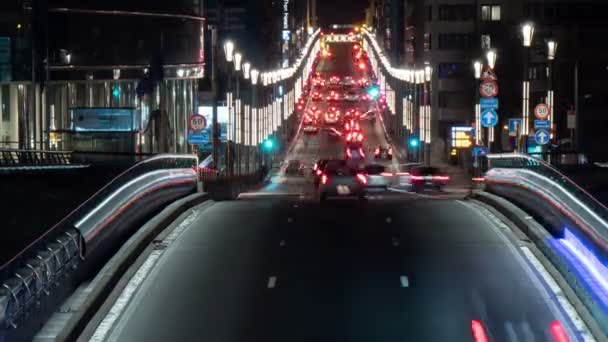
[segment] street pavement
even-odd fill
[[[558,320],[571,335],[571,341],[579,340],[569,319],[546,283],[543,273],[523,250],[521,242],[505,235],[504,226],[475,203],[446,197],[408,193],[376,196],[368,201],[336,201],[321,205],[314,199],[312,186],[306,177],[289,176],[280,171],[272,176],[270,182],[258,190],[243,194],[238,200],[213,203],[196,209],[172,234],[174,238],[151,256],[128,283],[108,314],[97,328],[92,341],[206,341],[210,342],[273,341],[473,341],[472,324],[479,321],[491,341],[551,341],[550,326]],[[310,165],[319,158],[343,157],[344,143],[324,133],[310,136],[299,134],[285,160],[299,159]],[[365,124],[368,149],[387,142],[379,119],[375,125]],[[321,70],[355,74],[352,64],[335,60],[320,63]],[[344,58],[345,52],[337,47],[337,57]]]
[[[491,341],[550,341],[549,326],[553,320],[564,321],[554,297],[547,292],[518,251],[478,209],[460,201],[413,199],[360,202],[343,202],[321,207],[316,202],[289,198],[256,198],[252,199],[216,203],[205,209],[198,209],[181,235],[168,246],[131,299],[114,326],[103,336],[110,341],[465,341],[472,341],[471,322],[477,320],[483,322]]]

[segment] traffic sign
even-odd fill
[[[483,127],[495,127],[498,121],[498,115],[495,110],[491,109],[487,109],[481,113],[481,122]]]
[[[201,115],[197,114],[194,114],[190,116],[189,122],[189,126],[190,130],[195,131],[201,131],[205,129],[207,125],[207,121],[205,117]]]
[[[499,105],[498,104],[498,99],[494,97],[490,98],[481,98],[480,101],[480,108],[482,111],[487,108],[498,109]]]
[[[488,67],[486,67],[482,72],[481,76],[481,80],[486,81],[496,81],[497,79],[497,77],[494,71]]]
[[[541,129],[541,128],[545,129],[549,129],[550,127],[550,121],[546,120],[534,120],[534,128],[537,129]]]
[[[548,117],[550,113],[549,105],[541,103],[534,108],[534,114],[537,119],[542,120],[547,120]]]
[[[492,98],[497,96],[499,88],[498,89],[498,84],[496,81],[492,80],[488,80],[481,82],[480,89],[480,95],[485,98]]]
[[[521,133],[521,132],[523,121],[521,118],[512,118],[508,120],[509,136],[516,136],[518,132]]]
[[[188,139],[188,143],[194,145],[202,145],[209,140],[209,132],[206,131],[207,126],[207,122],[206,118],[202,115],[194,114],[190,116],[189,120]]]
[[[488,148],[485,146],[474,146],[472,150],[472,156],[475,157],[483,156],[487,155],[488,151]]]
[[[535,134],[535,142],[540,145],[544,145],[548,143],[550,138],[550,135],[548,130],[543,128],[544,129],[538,129]]]

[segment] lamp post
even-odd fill
[[[251,97],[252,117],[251,124],[252,132],[254,132],[252,142],[252,146],[258,146],[260,133],[259,130],[259,121],[260,115],[258,106],[257,95],[257,88],[259,72],[257,69],[252,69],[250,73],[251,82],[252,88]],[[261,163],[261,159],[258,154],[257,160]],[[259,151],[256,147],[256,150],[259,154]]]
[[[483,67],[483,63],[479,60],[473,60],[474,78],[474,87],[473,87],[475,96],[474,111],[475,115],[474,120],[475,124],[475,128],[474,147],[482,143],[482,131],[480,111],[480,101],[479,84]],[[480,167],[477,154],[475,154],[474,171],[475,177],[479,177],[480,173]]]
[[[424,68],[425,81],[425,100],[424,98],[425,106],[424,105],[425,113],[425,144],[429,145],[425,147],[425,162],[427,166],[430,166],[431,148],[431,107],[430,105],[431,89],[432,73],[433,69],[428,63]]]
[[[554,101],[553,78],[554,60],[556,55],[558,43],[554,40],[548,40],[547,43],[548,72],[547,76],[548,78],[548,86],[547,99],[546,103],[549,107],[549,111],[550,131],[553,135],[555,131],[554,126]]]
[[[523,72],[522,95],[522,130],[523,136],[527,136],[529,133],[530,122],[529,107],[529,91],[530,93],[529,85],[530,81],[529,74],[529,51],[532,43],[534,32],[534,25],[531,23],[524,23],[522,26],[522,41],[524,49],[523,50]],[[525,143],[521,143],[520,149],[524,147]]]
[[[243,136],[244,142],[245,158],[246,170],[246,174],[250,173],[251,156],[252,136],[251,125],[253,109],[253,104],[250,97],[249,102],[248,110],[244,111],[245,118],[245,122],[244,129],[247,134]],[[242,66],[243,72],[243,76],[245,80],[250,80],[250,76],[251,64],[248,62],[244,62]],[[249,88],[252,89],[252,87]]]
[[[236,85],[235,90],[235,106],[233,130],[233,136],[235,144],[237,173],[237,175],[241,175],[241,155],[242,139],[243,135],[242,133],[243,127],[242,102],[240,96],[240,83],[242,60],[242,53],[236,52],[233,57],[234,58],[235,80]]]
[[[231,176],[233,175],[233,163],[231,150],[232,138],[232,126],[234,125],[234,121],[232,118],[232,113],[233,109],[232,102],[232,84],[231,82],[233,70],[231,65],[234,59],[234,45],[231,41],[227,41],[224,45],[224,49],[225,57],[227,65],[227,84],[226,103],[228,111],[228,137],[226,149],[226,166],[228,175]]]
[[[488,66],[494,72],[497,56],[496,50],[492,49],[491,49],[486,52],[486,58]],[[494,140],[494,134],[495,132],[494,127],[488,127],[488,149],[491,153],[492,147],[492,143]]]

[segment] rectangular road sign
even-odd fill
[[[508,120],[509,136],[516,136],[518,131],[521,133],[523,121],[519,118],[512,118]]]
[[[480,107],[482,111],[487,108],[492,109],[498,109],[499,105],[498,104],[498,99],[496,98],[480,98]]]
[[[478,157],[487,155],[488,151],[488,148],[484,146],[476,146],[472,148],[472,154],[474,157]]]
[[[550,121],[546,120],[534,120],[534,127],[535,129],[546,128],[546,129],[550,128]]]

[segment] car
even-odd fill
[[[315,125],[304,125],[302,129],[304,133],[309,134],[315,134],[319,132],[319,127]]]
[[[340,82],[341,85],[345,87],[348,87],[356,85],[357,83],[353,78],[352,76],[345,76]]]
[[[328,159],[319,159],[313,166],[312,171],[313,181],[315,188],[317,188],[322,174],[325,167],[328,161]]]
[[[367,182],[365,186],[365,190],[367,193],[374,192],[384,192],[388,190],[392,183],[394,179],[394,174],[387,171],[384,165],[377,164],[372,164],[364,166],[364,173],[367,179]]]
[[[348,166],[346,160],[329,160],[320,176],[319,184],[317,190],[321,204],[331,197],[352,197],[360,199],[365,199],[364,187],[367,181],[365,175]]]
[[[358,148],[362,147],[365,137],[362,132],[358,131],[352,131],[347,133],[345,137],[345,141],[348,147],[353,148]]]
[[[344,100],[347,101],[355,102],[360,100],[360,97],[358,93],[354,91],[347,91],[344,96]]]
[[[338,124],[340,119],[340,111],[338,110],[331,110],[331,107],[325,114],[324,121],[326,124],[331,125]]]
[[[304,164],[299,160],[289,160],[285,168],[285,173],[288,175],[303,175],[304,168]]]
[[[340,85],[340,77],[336,75],[334,75],[330,77],[329,82],[330,85]]]
[[[359,122],[356,120],[352,119],[347,121],[346,122],[344,126],[345,131],[349,132],[353,131],[354,132],[360,132],[361,130],[361,128]]]
[[[436,167],[428,166],[417,166],[410,169],[410,173],[411,185],[413,191],[418,192],[425,191],[423,190],[428,189],[441,190],[444,186],[448,184],[450,177],[444,172],[440,169]]]
[[[392,160],[393,156],[393,151],[391,146],[377,146],[374,152],[374,158],[377,159],[381,159]]]
[[[324,98],[322,98],[322,94],[318,91],[313,91],[312,96],[312,100],[315,101],[320,101]]]
[[[342,97],[340,93],[336,91],[331,91],[327,97],[326,100],[331,102],[332,101],[336,102],[337,101],[341,101],[342,99]]]

